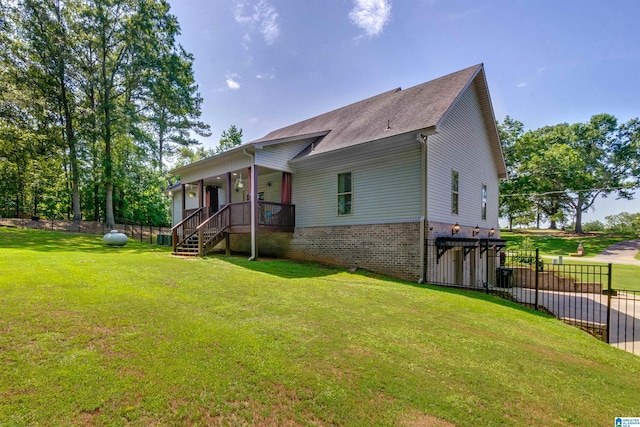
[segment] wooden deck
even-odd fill
[[[173,253],[179,255],[203,255],[224,238],[227,234],[242,234],[251,233],[251,201],[228,204],[215,213],[211,213],[209,206],[185,211],[185,216],[183,220],[172,228]],[[293,232],[295,225],[295,205],[261,201],[257,205],[256,220],[257,232]]]

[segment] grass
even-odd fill
[[[533,246],[533,248],[539,248],[541,254],[553,256],[561,255],[566,256],[572,253],[576,253],[579,243],[583,242],[585,258],[592,257],[598,254],[614,243],[633,239],[638,237],[631,234],[625,235],[615,235],[595,233],[580,235],[571,233],[567,233],[557,230],[515,230],[513,231],[501,230],[500,234],[503,239],[507,240],[509,247],[512,248],[522,247],[526,238]]]
[[[252,262],[232,257],[185,259],[171,257],[166,249],[131,241],[125,248],[105,248],[99,237],[0,228],[0,426],[99,426],[216,425],[473,426],[477,425],[582,426],[612,425],[614,417],[640,415],[640,359],[597,340],[550,317],[487,295],[413,284],[366,274],[354,274],[318,265],[277,260]]]
[[[515,248],[522,247],[524,239],[530,238],[534,249],[539,247],[541,256],[555,256],[562,255],[566,257],[562,260],[566,264],[582,264],[587,263],[595,265],[606,265],[601,263],[592,263],[588,259],[596,255],[615,243],[636,238],[632,235],[605,235],[593,234],[579,237],[571,233],[565,234],[561,231],[539,230],[519,230],[511,232],[501,229],[501,238],[505,239],[509,248]],[[640,290],[640,266],[635,265],[615,264],[612,270],[612,288],[619,289]],[[567,257],[571,253],[575,253],[580,240],[584,242],[585,256],[579,259]],[[635,257],[639,260],[640,253]]]

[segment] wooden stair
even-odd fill
[[[191,256],[199,256],[199,237],[197,233],[191,236],[174,251],[171,255],[188,257]],[[226,234],[225,232],[214,233],[206,232],[204,234],[203,256],[212,251],[213,248],[225,238]]]

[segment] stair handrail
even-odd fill
[[[175,252],[177,248],[183,244],[184,242],[197,233],[197,228],[200,223],[202,223],[202,215],[206,208],[201,206],[177,224],[171,229],[172,235],[173,251]],[[181,228],[183,233],[180,233],[182,237],[181,240],[178,240],[179,233],[178,232]],[[195,225],[191,223],[195,220],[196,224]]]
[[[200,256],[204,255],[204,251],[207,245],[218,238],[230,225],[230,204],[227,204],[200,224],[197,228],[197,232],[199,237],[198,242]],[[205,231],[210,231],[207,236],[207,240],[205,240]]]

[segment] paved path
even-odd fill
[[[547,291],[539,290],[538,303],[553,313],[556,317],[572,319],[591,327],[598,327],[598,325],[607,323],[607,295],[602,294]],[[626,351],[640,355],[640,294],[619,292],[611,298],[611,321],[610,344]],[[514,288],[507,289],[517,301],[531,304],[535,303],[535,290],[526,288]]]
[[[631,240],[617,243],[608,247],[607,249],[594,257],[588,258],[584,258],[581,260],[606,263],[623,264],[640,265],[640,260],[635,259],[635,255],[640,251],[640,239]]]

